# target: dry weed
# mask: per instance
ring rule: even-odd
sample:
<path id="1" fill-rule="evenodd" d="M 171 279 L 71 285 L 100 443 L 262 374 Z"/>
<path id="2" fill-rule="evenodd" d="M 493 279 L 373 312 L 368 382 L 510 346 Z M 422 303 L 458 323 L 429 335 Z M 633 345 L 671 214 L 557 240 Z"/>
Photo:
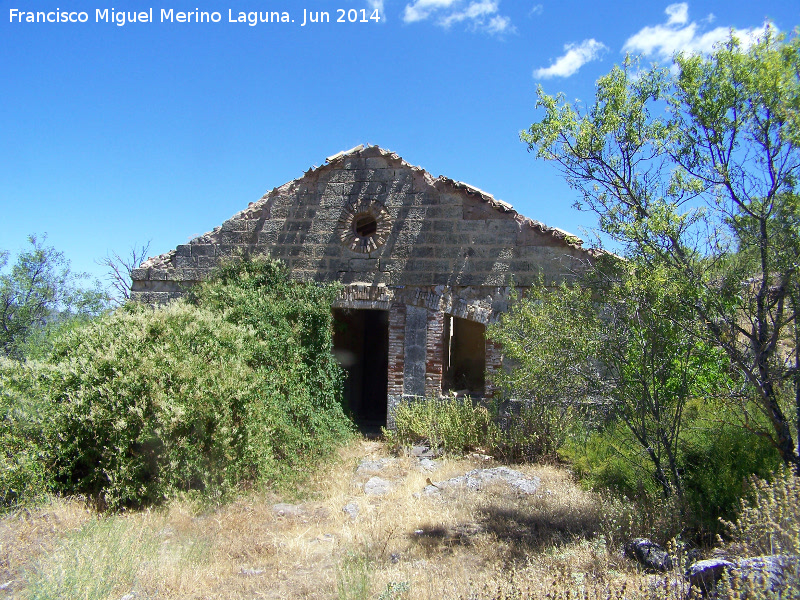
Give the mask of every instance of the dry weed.
<path id="1" fill-rule="evenodd" d="M 216 509 L 203 509 L 190 502 L 176 500 L 162 510 L 94 518 L 80 503 L 61 501 L 33 516 L 10 515 L 1 520 L 3 576 L 16 580 L 14 597 L 35 597 L 30 593 L 38 584 L 35 573 L 77 568 L 59 549 L 70 543 L 82 548 L 92 569 L 100 573 L 109 557 L 86 548 L 114 547 L 100 535 L 139 539 L 149 554 L 127 566 L 133 573 L 126 587 L 115 587 L 108 600 L 117 600 L 127 593 L 167 599 L 278 598 L 338 599 L 377 598 L 384 600 L 537 597 L 568 581 L 575 590 L 607 589 L 630 575 L 615 551 L 606 548 L 601 532 L 602 504 L 596 496 L 577 488 L 568 472 L 553 466 L 535 465 L 516 467 L 527 475 L 539 476 L 542 484 L 535 495 L 520 495 L 501 485 L 490 486 L 480 492 L 458 489 L 431 496 L 423 494 L 427 479 L 443 481 L 484 465 L 479 459 L 442 459 L 436 472 L 424 472 L 414 457 L 390 457 L 381 442 L 358 440 L 339 450 L 339 456 L 306 482 L 293 504 L 280 505 L 278 496 L 252 493 Z M 391 483 L 386 495 L 366 496 L 362 485 L 377 473 L 357 468 L 364 458 L 382 461 L 377 475 Z M 87 526 L 92 521 L 114 523 L 102 531 Z M 530 591 L 515 597 L 500 584 Z M 358 507 L 356 519 L 342 510 L 347 503 Z"/>

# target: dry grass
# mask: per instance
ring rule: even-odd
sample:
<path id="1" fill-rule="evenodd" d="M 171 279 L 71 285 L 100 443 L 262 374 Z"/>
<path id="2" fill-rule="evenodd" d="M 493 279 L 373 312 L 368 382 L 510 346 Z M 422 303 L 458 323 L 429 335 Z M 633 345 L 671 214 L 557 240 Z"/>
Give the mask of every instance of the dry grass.
<path id="1" fill-rule="evenodd" d="M 470 460 L 445 460 L 435 473 L 422 472 L 415 458 L 396 457 L 378 473 L 393 486 L 384 496 L 365 496 L 363 485 L 374 473 L 355 471 L 361 459 L 389 457 L 381 442 L 359 440 L 340 450 L 338 460 L 322 469 L 300 492 L 302 500 L 281 511 L 274 509 L 281 497 L 252 494 L 217 509 L 202 509 L 187 501 L 175 501 L 163 510 L 96 517 L 78 501 L 58 500 L 39 509 L 7 515 L 0 524 L 0 584 L 13 581 L 0 592 L 0 598 L 50 598 L 71 596 L 115 600 L 133 592 L 136 598 L 182 599 L 263 598 L 405 598 L 412 599 L 545 597 L 556 580 L 583 589 L 621 584 L 622 580 L 642 582 L 613 548 L 607 548 L 601 530 L 603 508 L 598 498 L 576 487 L 568 472 L 556 467 L 537 465 L 518 467 L 522 471 L 542 479 L 538 494 L 521 496 L 500 485 L 478 492 L 462 490 L 435 497 L 420 495 L 428 477 L 440 482 L 482 465 Z M 360 509 L 355 521 L 341 509 L 352 502 Z M 100 572 L 111 584 L 100 588 L 90 583 Z"/>

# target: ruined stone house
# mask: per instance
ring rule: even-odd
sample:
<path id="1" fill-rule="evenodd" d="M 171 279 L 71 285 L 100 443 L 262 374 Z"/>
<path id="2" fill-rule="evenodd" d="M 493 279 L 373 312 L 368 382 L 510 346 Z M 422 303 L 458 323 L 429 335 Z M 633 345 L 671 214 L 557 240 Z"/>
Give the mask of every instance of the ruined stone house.
<path id="1" fill-rule="evenodd" d="M 492 395 L 491 376 L 501 365 L 501 352 L 485 336 L 485 326 L 506 309 L 511 283 L 522 289 L 541 276 L 552 283 L 563 279 L 578 269 L 588 254 L 576 237 L 518 214 L 510 205 L 472 186 L 441 176 L 436 178 L 393 153 L 375 146 L 359 147 L 329 157 L 323 166 L 310 169 L 301 177 L 271 191 L 210 232 L 146 262 L 133 272 L 132 298 L 156 305 L 182 295 L 189 286 L 203 279 L 218 262 L 243 251 L 268 254 L 285 262 L 294 278 L 324 282 L 340 281 L 345 287 L 334 307 L 336 354 L 347 373 L 345 397 L 355 417 L 363 423 L 391 424 L 393 408 L 403 397 L 458 392 L 479 396 Z"/>

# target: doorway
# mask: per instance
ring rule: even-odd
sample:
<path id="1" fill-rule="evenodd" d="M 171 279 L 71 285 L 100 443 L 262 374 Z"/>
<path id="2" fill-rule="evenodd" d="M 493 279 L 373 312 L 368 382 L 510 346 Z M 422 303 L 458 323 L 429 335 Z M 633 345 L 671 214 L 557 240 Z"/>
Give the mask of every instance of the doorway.
<path id="1" fill-rule="evenodd" d="M 364 430 L 373 430 L 386 425 L 388 384 L 388 311 L 382 310 L 350 309 L 333 309 L 334 323 L 334 354 L 345 372 L 344 398 L 346 405 L 357 424 Z"/>
<path id="2" fill-rule="evenodd" d="M 485 347 L 485 325 L 445 314 L 444 340 L 443 375 L 442 385 L 443 393 L 455 392 L 461 395 L 469 395 L 473 397 L 483 397 L 485 389 L 486 352 Z"/>

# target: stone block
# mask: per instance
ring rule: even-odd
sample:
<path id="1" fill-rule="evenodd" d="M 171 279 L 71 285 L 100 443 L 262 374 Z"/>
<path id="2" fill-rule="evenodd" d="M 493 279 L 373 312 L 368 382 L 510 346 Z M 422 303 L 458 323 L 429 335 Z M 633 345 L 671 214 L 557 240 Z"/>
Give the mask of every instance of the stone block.
<path id="1" fill-rule="evenodd" d="M 357 180 L 356 171 L 354 170 L 337 169 L 332 172 L 328 180 L 329 182 L 334 183 L 352 183 Z"/>
<path id="2" fill-rule="evenodd" d="M 272 231 L 268 232 L 261 232 L 257 234 L 257 242 L 258 244 L 266 247 L 270 247 L 278 243 L 278 239 L 280 235 L 280 233 L 276 231 Z M 233 246 L 227 246 L 230 247 L 235 247 Z"/>
<path id="3" fill-rule="evenodd" d="M 433 225 L 433 231 L 440 233 L 448 233 L 454 230 L 455 223 L 450 220 L 434 220 L 430 221 Z"/>
<path id="4" fill-rule="evenodd" d="M 348 203 L 349 196 L 343 196 L 326 194 L 321 197 L 319 205 L 321 209 L 335 209 L 341 211 Z"/>
<path id="5" fill-rule="evenodd" d="M 382 169 L 389 168 L 389 164 L 386 158 L 381 156 L 379 157 L 365 158 L 365 164 L 366 168 L 371 169 Z"/>
<path id="6" fill-rule="evenodd" d="M 220 258 L 212 256 L 197 257 L 197 266 L 202 269 L 212 269 L 218 265 Z"/>
<path id="7" fill-rule="evenodd" d="M 456 222 L 455 231 L 463 233 L 481 233 L 487 230 L 486 222 L 482 220 L 474 220 L 468 221 L 462 220 Z"/>
<path id="8" fill-rule="evenodd" d="M 462 209 L 457 206 L 427 206 L 426 213 L 428 218 L 437 219 L 448 219 L 458 223 L 460 222 L 462 214 Z"/>
<path id="9" fill-rule="evenodd" d="M 149 269 L 145 268 L 136 268 L 131 271 L 131 277 L 133 281 L 141 280 L 145 280 L 149 279 Z"/>
<path id="10" fill-rule="evenodd" d="M 349 170 L 356 170 L 363 169 L 365 164 L 365 159 L 354 157 L 346 157 L 343 162 L 342 165 L 343 168 Z"/>
<path id="11" fill-rule="evenodd" d="M 220 226 L 220 231 L 225 232 L 247 232 L 249 229 L 248 223 L 251 221 L 240 218 L 234 218 L 226 221 Z"/>
<path id="12" fill-rule="evenodd" d="M 498 219 L 496 220 L 490 220 L 486 221 L 486 230 L 490 233 L 500 236 L 507 237 L 511 240 L 511 244 L 515 243 L 518 231 L 519 231 L 519 225 L 515 220 L 509 219 Z"/>
<path id="13" fill-rule="evenodd" d="M 319 271 L 321 266 L 324 268 L 324 261 L 319 259 L 307 258 L 293 258 L 288 266 L 293 270 L 314 271 L 314 272 Z"/>
<path id="14" fill-rule="evenodd" d="M 340 245 L 337 234 L 335 230 L 328 231 L 312 232 L 305 234 L 304 241 L 306 244 L 317 245 L 334 245 L 332 244 Z"/>
<path id="15" fill-rule="evenodd" d="M 207 256 L 215 256 L 216 253 L 214 244 L 191 244 L 191 253 L 192 257 Z"/>
<path id="16" fill-rule="evenodd" d="M 463 204 L 463 199 L 461 195 L 456 193 L 442 193 L 437 196 L 436 199 L 437 204 L 441 205 L 462 206 Z"/>
<path id="17" fill-rule="evenodd" d="M 198 268 L 177 268 L 166 271 L 166 281 L 191 282 L 196 282 L 202 280 L 205 271 Z"/>
<path id="18" fill-rule="evenodd" d="M 309 220 L 315 218 L 318 210 L 316 207 L 302 206 L 290 211 L 288 219 L 291 220 Z"/>
<path id="19" fill-rule="evenodd" d="M 220 232 L 220 242 L 223 244 L 233 244 L 237 245 L 242 244 L 247 242 L 247 234 L 240 232 L 233 232 L 230 231 L 226 232 Z"/>
<path id="20" fill-rule="evenodd" d="M 273 206 L 270 211 L 270 220 L 279 220 L 288 218 L 290 211 L 290 206 Z"/>
<path id="21" fill-rule="evenodd" d="M 219 257 L 229 257 L 235 255 L 238 246 L 234 245 L 216 245 L 216 255 Z"/>
<path id="22" fill-rule="evenodd" d="M 310 231 L 312 224 L 311 220 L 297 220 L 293 221 L 287 220 L 284 227 L 284 231 L 291 232 L 295 231 L 300 232 L 306 232 Z"/>
<path id="23" fill-rule="evenodd" d="M 350 259 L 344 258 L 340 258 L 330 259 L 330 257 L 327 261 L 327 270 L 334 272 L 343 272 L 348 270 L 350 265 Z"/>
<path id="24" fill-rule="evenodd" d="M 337 222 L 343 214 L 343 210 L 341 206 L 335 206 L 337 207 L 317 208 L 316 211 L 315 222 Z"/>
<path id="25" fill-rule="evenodd" d="M 318 186 L 318 190 L 320 197 L 329 197 L 333 198 L 336 197 L 340 198 L 350 194 L 354 186 L 354 183 L 338 183 L 329 181 L 327 182 L 321 182 Z"/>
<path id="26" fill-rule="evenodd" d="M 186 257 L 191 256 L 191 246 L 187 244 L 183 245 L 178 245 L 176 248 L 176 252 L 175 256 L 179 256 Z"/>
<path id="27" fill-rule="evenodd" d="M 188 267 L 192 268 L 198 266 L 198 257 L 193 257 L 175 256 L 172 261 L 174 266 L 178 268 Z"/>
<path id="28" fill-rule="evenodd" d="M 410 258 L 426 258 L 430 259 L 435 258 L 435 247 L 429 246 L 416 245 L 410 248 Z"/>
<path id="29" fill-rule="evenodd" d="M 363 193 L 377 198 L 383 203 L 382 197 L 389 191 L 389 182 L 379 179 L 368 182 L 362 182 L 363 189 Z"/>
<path id="30" fill-rule="evenodd" d="M 364 258 L 353 258 L 349 260 L 349 269 L 354 271 L 371 272 L 379 269 L 379 263 L 378 259 Z"/>
<path id="31" fill-rule="evenodd" d="M 283 232 L 278 235 L 277 240 L 277 244 L 281 246 L 294 244 L 303 242 L 304 238 L 303 234 L 298 232 Z"/>
<path id="32" fill-rule="evenodd" d="M 463 260 L 468 253 L 468 249 L 460 246 L 436 246 L 432 247 L 434 251 L 434 257 L 442 259 L 459 259 Z"/>

